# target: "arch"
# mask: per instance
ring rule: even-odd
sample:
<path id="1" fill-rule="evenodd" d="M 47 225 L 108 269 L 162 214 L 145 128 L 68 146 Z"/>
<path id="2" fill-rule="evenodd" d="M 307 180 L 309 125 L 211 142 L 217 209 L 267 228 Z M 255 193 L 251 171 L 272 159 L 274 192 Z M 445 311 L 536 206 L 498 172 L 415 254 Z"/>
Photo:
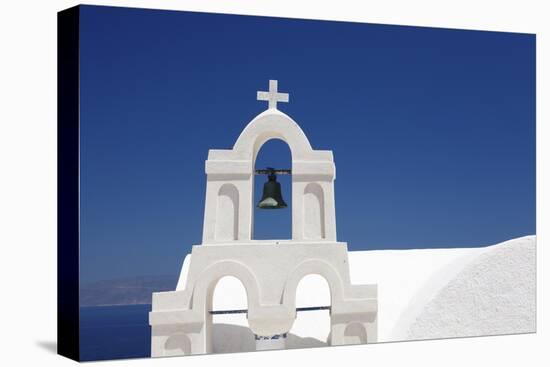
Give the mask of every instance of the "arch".
<path id="1" fill-rule="evenodd" d="M 273 141 L 279 141 L 283 143 L 284 143 L 289 150 L 290 156 L 290 164 L 292 164 L 293 157 L 292 155 L 292 151 L 290 148 L 290 146 L 287 141 L 279 137 L 269 137 L 262 141 L 262 142 L 255 151 L 255 154 L 253 158 L 253 167 L 256 168 L 257 160 L 259 153 L 266 144 Z M 279 168 L 288 168 L 286 167 L 276 167 Z M 266 168 L 264 167 L 259 167 L 262 168 Z"/>
<path id="2" fill-rule="evenodd" d="M 225 183 L 220 188 L 218 192 L 217 199 L 216 215 L 215 238 L 216 241 L 228 241 L 238 240 L 239 210 L 239 192 L 235 185 L 229 183 Z"/>
<path id="3" fill-rule="evenodd" d="M 331 301 L 330 296 L 330 287 L 326 279 L 319 274 L 311 273 L 302 277 L 298 283 L 296 290 L 296 308 L 302 307 L 329 306 Z M 315 292 L 308 291 L 315 288 Z"/>
<path id="4" fill-rule="evenodd" d="M 219 353 L 237 351 L 253 351 L 255 346 L 254 335 L 248 324 L 246 314 L 242 313 L 232 314 L 212 315 L 212 328 L 210 333 L 212 340 L 212 352 Z M 212 298 L 212 310 L 220 311 L 223 310 L 237 310 L 248 309 L 246 289 L 241 281 L 233 276 L 224 276 L 218 280 L 214 286 Z"/>
<path id="5" fill-rule="evenodd" d="M 175 353 L 185 355 L 190 355 L 192 350 L 191 345 L 191 341 L 189 337 L 184 333 L 176 333 L 169 336 L 166 341 L 164 345 L 164 349 L 170 352 L 170 354 Z"/>
<path id="6" fill-rule="evenodd" d="M 200 312 L 204 312 L 206 317 L 208 310 L 212 305 L 213 293 L 218 281 L 225 276 L 231 276 L 237 278 L 242 284 L 246 290 L 248 307 L 249 313 L 254 312 L 258 309 L 259 305 L 260 290 L 258 282 L 250 269 L 243 264 L 232 260 L 228 260 L 213 264 L 206 268 L 199 276 L 193 287 L 192 309 Z"/>
<path id="7" fill-rule="evenodd" d="M 213 299 L 212 310 L 228 310 L 247 309 L 247 295 L 246 290 L 242 282 L 237 278 L 230 275 L 226 275 L 219 279 L 214 286 L 213 295 Z M 224 289 L 223 295 L 220 295 L 220 289 Z M 221 305 L 218 301 L 223 299 L 224 301 Z M 230 295 L 230 299 L 226 299 L 228 294 Z"/>
<path id="8" fill-rule="evenodd" d="M 317 195 L 317 203 L 323 201 L 322 210 L 318 209 L 319 215 L 316 216 L 321 224 L 309 228 L 320 228 L 314 238 L 336 240 L 334 213 L 333 181 L 335 176 L 335 169 L 332 151 L 324 150 L 313 150 L 309 141 L 303 131 L 293 119 L 278 110 L 270 109 L 256 116 L 243 130 L 237 139 L 232 149 L 210 149 L 204 169 L 207 175 L 207 187 L 204 220 L 203 243 L 222 242 L 235 237 L 237 231 L 237 240 L 252 240 L 254 236 L 254 181 L 254 171 L 259 151 L 266 142 L 276 139 L 286 142 L 291 154 L 292 186 L 290 191 L 293 196 L 290 202 L 292 206 L 291 212 L 292 232 L 290 238 L 297 240 L 304 240 L 303 231 L 304 226 L 303 209 L 303 187 L 309 182 L 322 181 L 323 195 Z M 226 227 L 216 228 L 221 214 L 216 212 L 218 203 L 217 191 L 224 181 L 235 184 L 239 192 L 238 230 L 231 231 Z M 232 221 L 225 219 L 225 224 Z"/>
<path id="9" fill-rule="evenodd" d="M 316 345 L 326 345 L 331 329 L 331 323 L 330 310 L 323 309 L 306 312 L 297 312 L 292 327 L 289 332 L 289 335 L 295 335 L 302 338 L 299 343 L 312 346 Z M 331 306 L 331 299 L 330 286 L 325 278 L 318 274 L 308 274 L 301 278 L 296 289 L 296 308 L 305 307 Z M 296 338 L 291 336 L 288 344 L 291 348 L 295 346 Z"/>
<path id="10" fill-rule="evenodd" d="M 362 323 L 358 322 L 353 322 L 348 324 L 344 330 L 344 344 L 367 344 L 367 331 L 365 327 Z"/>
<path id="11" fill-rule="evenodd" d="M 323 187 L 317 183 L 308 183 L 304 189 L 303 206 L 303 219 L 304 217 L 303 236 L 306 239 L 326 239 L 325 224 L 325 204 Z"/>
<path id="12" fill-rule="evenodd" d="M 338 303 L 343 299 L 343 287 L 342 280 L 337 270 L 329 263 L 323 260 L 316 259 L 314 260 L 307 260 L 299 264 L 290 274 L 285 285 L 283 296 L 283 304 L 288 308 L 296 310 L 296 295 L 297 287 L 302 278 L 310 274 L 316 274 L 322 276 L 326 281 L 330 289 L 331 305 L 333 306 Z"/>
<path id="13" fill-rule="evenodd" d="M 292 238 L 292 210 L 293 206 L 292 189 L 292 177 L 289 175 L 277 175 L 277 180 L 281 186 L 282 195 L 288 207 L 283 210 L 265 210 L 257 208 L 256 205 L 260 200 L 263 190 L 263 186 L 267 179 L 267 176 L 259 176 L 251 175 L 251 185 L 253 194 L 252 227 L 252 239 L 288 239 Z M 292 164 L 292 153 L 288 145 L 285 141 L 278 138 L 272 138 L 265 142 L 261 147 L 254 163 L 254 169 L 263 169 L 269 166 L 283 169 L 290 168 Z"/>
<path id="14" fill-rule="evenodd" d="M 280 139 L 284 141 L 289 145 L 291 152 L 293 161 L 297 159 L 304 159 L 312 150 L 310 143 L 303 131 L 295 121 L 287 115 L 277 110 L 267 110 L 260 114 L 249 123 L 242 132 L 234 145 L 233 150 L 241 153 L 240 155 L 248 158 L 252 158 L 252 163 L 254 164 L 258 152 L 263 144 L 271 139 Z"/>

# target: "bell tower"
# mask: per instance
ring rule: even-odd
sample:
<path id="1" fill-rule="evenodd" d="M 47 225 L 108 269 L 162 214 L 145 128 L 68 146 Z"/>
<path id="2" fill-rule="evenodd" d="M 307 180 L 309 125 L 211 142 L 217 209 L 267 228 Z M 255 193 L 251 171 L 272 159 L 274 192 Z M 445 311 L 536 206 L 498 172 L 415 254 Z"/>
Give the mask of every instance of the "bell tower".
<path id="1" fill-rule="evenodd" d="M 292 240 L 336 241 L 336 229 L 334 195 L 335 168 L 332 151 L 313 150 L 305 134 L 294 120 L 277 109 L 277 102 L 289 102 L 289 94 L 278 92 L 278 81 L 270 80 L 268 92 L 257 91 L 257 100 L 268 102 L 268 109 L 252 120 L 245 128 L 231 150 L 210 150 L 206 164 L 207 183 L 203 233 L 203 244 L 224 242 L 229 240 L 245 242 L 253 240 L 253 209 L 255 204 L 253 200 L 256 156 L 264 143 L 271 139 L 281 139 L 289 145 L 292 157 L 292 166 L 290 171 L 292 179 Z M 225 214 L 220 216 L 220 210 Z"/>
<path id="2" fill-rule="evenodd" d="M 351 285 L 346 242 L 337 242 L 336 229 L 334 188 L 335 168 L 332 151 L 314 150 L 303 131 L 293 119 L 277 109 L 277 103 L 289 101 L 289 95 L 278 91 L 278 82 L 270 79 L 268 91 L 257 92 L 257 100 L 268 102 L 268 108 L 248 123 L 231 149 L 226 150 L 210 149 L 205 164 L 206 190 L 202 244 L 193 246 L 191 255 L 186 259 L 175 291 L 153 293 L 153 304 L 149 319 L 152 328 L 151 353 L 152 357 L 215 352 L 212 342 L 212 315 L 217 311 L 212 309 L 213 289 L 223 276 L 233 276 L 241 282 L 246 290 L 248 307 L 245 311 L 249 327 L 255 335 L 257 349 L 285 348 L 285 337 L 296 319 L 296 292 L 299 281 L 310 273 L 324 277 L 330 288 L 330 305 L 331 329 L 329 344 L 334 345 L 377 342 L 377 285 Z M 260 205 L 280 208 L 285 206 L 274 176 L 278 173 L 290 173 L 292 180 L 292 238 L 288 240 L 253 240 L 254 181 L 255 173 L 268 174 L 268 179 Z M 262 145 L 272 139 L 282 139 L 290 147 L 292 162 L 290 170 L 267 169 L 256 172 L 254 168 L 257 155 Z M 361 333 L 349 333 L 349 326 Z"/>

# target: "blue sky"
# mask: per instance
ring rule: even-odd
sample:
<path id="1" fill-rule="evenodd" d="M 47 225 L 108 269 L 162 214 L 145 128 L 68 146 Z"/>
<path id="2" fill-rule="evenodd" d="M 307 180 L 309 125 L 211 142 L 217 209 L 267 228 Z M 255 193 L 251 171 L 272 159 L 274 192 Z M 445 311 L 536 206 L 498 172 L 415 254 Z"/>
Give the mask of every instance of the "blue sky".
<path id="1" fill-rule="evenodd" d="M 201 242 L 205 187 L 204 162 L 210 149 L 230 149 L 245 125 L 267 105 L 256 100 L 256 90 L 267 90 L 269 79 L 279 79 L 279 90 L 290 93 L 290 102 L 278 106 L 300 124 L 315 149 L 333 150 L 337 173 L 335 187 L 338 240 L 347 242 L 350 250 L 481 246 L 535 233 L 535 35 L 521 34 L 209 14 L 85 6 L 81 8 L 81 276 L 83 282 L 127 276 L 177 274 L 190 247 Z M 290 238 L 290 208 L 256 213 L 256 238 Z M 257 166 L 290 167 L 290 151 L 284 143 L 270 140 L 260 151 Z M 291 203 L 289 177 L 281 177 L 286 202 Z M 260 195 L 264 177 L 258 177 L 256 195 Z"/>

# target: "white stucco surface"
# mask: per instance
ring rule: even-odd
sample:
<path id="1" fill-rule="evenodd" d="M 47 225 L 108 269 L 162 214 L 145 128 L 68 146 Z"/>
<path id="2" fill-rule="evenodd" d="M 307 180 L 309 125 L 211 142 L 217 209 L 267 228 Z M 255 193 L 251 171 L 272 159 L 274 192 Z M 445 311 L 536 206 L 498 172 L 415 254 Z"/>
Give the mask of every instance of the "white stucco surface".
<path id="1" fill-rule="evenodd" d="M 473 336 L 535 332 L 536 301 L 535 286 L 535 236 L 526 236 L 490 246 L 478 248 L 462 248 L 360 251 L 349 251 L 351 284 L 378 283 L 378 342 L 466 336 Z M 329 311 L 299 312 L 287 341 L 287 348 L 325 345 L 330 328 Z M 247 333 L 247 320 L 244 314 L 215 316 L 214 352 L 234 352 L 238 338 L 244 351 L 248 339 L 249 348 L 253 348 L 253 335 Z M 241 283 L 234 278 L 226 277 L 221 279 L 215 290 L 213 307 L 217 310 L 246 308 L 246 298 Z M 297 307 L 314 306 L 324 306 L 329 299 L 326 282 L 320 277 L 311 276 L 303 280 L 297 291 Z"/>

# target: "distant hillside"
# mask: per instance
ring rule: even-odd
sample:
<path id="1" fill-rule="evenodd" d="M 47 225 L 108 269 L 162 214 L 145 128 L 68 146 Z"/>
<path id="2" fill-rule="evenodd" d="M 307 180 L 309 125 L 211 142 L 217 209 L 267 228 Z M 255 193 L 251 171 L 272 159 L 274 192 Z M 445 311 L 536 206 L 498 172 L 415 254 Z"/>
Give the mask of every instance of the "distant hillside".
<path id="1" fill-rule="evenodd" d="M 176 286 L 178 278 L 176 275 L 167 275 L 163 276 L 146 276 L 108 280 L 100 281 L 81 285 L 80 298 L 80 306 L 122 305 L 141 304 L 151 304 L 152 300 L 152 293 L 162 291 L 174 290 Z"/>

